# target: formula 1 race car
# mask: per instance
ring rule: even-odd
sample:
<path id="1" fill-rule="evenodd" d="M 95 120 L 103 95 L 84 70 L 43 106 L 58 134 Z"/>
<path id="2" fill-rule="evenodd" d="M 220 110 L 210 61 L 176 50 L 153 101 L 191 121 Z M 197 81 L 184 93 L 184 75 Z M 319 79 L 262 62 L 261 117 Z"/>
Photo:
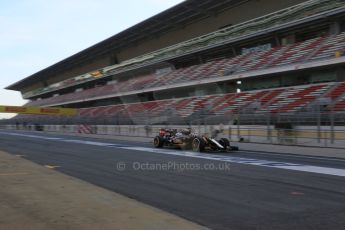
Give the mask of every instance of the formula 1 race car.
<path id="1" fill-rule="evenodd" d="M 210 138 L 205 135 L 200 136 L 189 128 L 185 129 L 179 130 L 173 129 L 160 129 L 159 135 L 155 137 L 153 142 L 155 148 L 161 148 L 165 146 L 168 147 L 177 147 L 183 149 L 191 149 L 196 152 L 211 151 L 223 152 L 230 151 L 237 151 L 238 147 L 230 145 L 230 141 L 225 138 L 220 138 L 218 141 L 214 138 Z"/>

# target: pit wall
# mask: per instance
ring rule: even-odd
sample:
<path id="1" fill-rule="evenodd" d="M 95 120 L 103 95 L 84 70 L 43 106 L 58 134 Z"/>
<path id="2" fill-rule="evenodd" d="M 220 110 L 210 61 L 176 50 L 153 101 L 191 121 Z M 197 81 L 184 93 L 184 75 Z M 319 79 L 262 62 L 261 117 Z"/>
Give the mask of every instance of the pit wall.
<path id="1" fill-rule="evenodd" d="M 297 126 L 292 129 L 287 130 L 274 128 L 274 126 L 258 126 L 214 125 L 198 125 L 190 127 L 200 134 L 205 134 L 210 136 L 218 130 L 218 137 L 225 137 L 235 142 L 267 143 L 272 144 L 288 145 L 311 146 L 345 148 L 345 126 L 334 126 L 336 127 L 324 126 Z M 101 136 L 124 137 L 128 136 L 133 137 L 137 137 L 148 138 L 148 140 L 158 134 L 160 128 L 168 128 L 179 129 L 186 128 L 186 126 L 155 126 L 133 125 L 49 125 L 39 126 L 29 125 L 25 126 L 7 125 L 1 125 L 0 129 L 13 130 L 42 131 L 50 133 L 90 136 Z"/>

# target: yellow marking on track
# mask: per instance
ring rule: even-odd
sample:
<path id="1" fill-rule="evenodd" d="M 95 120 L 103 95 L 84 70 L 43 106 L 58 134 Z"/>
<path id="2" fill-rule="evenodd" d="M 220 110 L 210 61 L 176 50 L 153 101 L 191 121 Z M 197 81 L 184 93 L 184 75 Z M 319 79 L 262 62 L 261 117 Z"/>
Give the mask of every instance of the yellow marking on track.
<path id="1" fill-rule="evenodd" d="M 48 168 L 49 169 L 53 169 L 61 167 L 59 166 L 45 165 L 44 167 Z"/>
<path id="2" fill-rule="evenodd" d="M 30 173 L 26 173 L 25 172 L 21 173 L 0 173 L 0 176 L 12 176 L 23 175 L 27 175 Z"/>

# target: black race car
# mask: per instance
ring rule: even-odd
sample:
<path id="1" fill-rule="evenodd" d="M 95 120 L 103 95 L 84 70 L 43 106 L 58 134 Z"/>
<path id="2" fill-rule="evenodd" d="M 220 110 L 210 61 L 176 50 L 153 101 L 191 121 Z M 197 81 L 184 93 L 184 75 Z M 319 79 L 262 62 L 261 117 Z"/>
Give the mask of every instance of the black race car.
<path id="1" fill-rule="evenodd" d="M 218 141 L 214 138 L 210 138 L 205 135 L 200 136 L 194 132 L 189 128 L 185 129 L 179 130 L 173 129 L 160 129 L 159 135 L 155 137 L 153 143 L 154 143 L 154 147 L 158 148 L 167 147 L 177 147 L 183 149 L 191 149 L 196 152 L 211 151 L 225 152 L 228 151 L 234 151 L 238 150 L 238 147 L 230 145 L 230 141 L 225 138 L 220 138 Z"/>

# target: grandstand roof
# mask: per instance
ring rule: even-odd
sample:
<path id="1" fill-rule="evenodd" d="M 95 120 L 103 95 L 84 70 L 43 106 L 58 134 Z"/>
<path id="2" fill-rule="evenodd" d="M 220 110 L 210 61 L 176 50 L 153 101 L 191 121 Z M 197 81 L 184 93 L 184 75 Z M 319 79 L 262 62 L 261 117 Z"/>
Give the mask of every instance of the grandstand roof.
<path id="1" fill-rule="evenodd" d="M 21 88 L 33 83 L 43 80 L 47 75 L 61 71 L 89 60 L 90 59 L 94 59 L 106 53 L 126 47 L 132 44 L 143 40 L 152 34 L 158 35 L 174 29 L 179 26 L 183 26 L 206 17 L 208 17 L 247 1 L 248 0 L 185 0 L 185 1 L 158 14 L 123 31 L 88 48 L 65 59 L 9 86 L 5 89 L 16 90 L 20 90 Z"/>
<path id="2" fill-rule="evenodd" d="M 292 27 L 301 29 L 301 25 L 322 25 L 321 21 L 328 23 L 329 18 L 334 18 L 335 15 L 344 15 L 345 9 L 344 4 L 345 0 L 311 0 L 278 11 L 231 26 L 226 27 L 208 34 L 185 41 L 148 53 L 135 57 L 114 65 L 105 67 L 96 71 L 86 73 L 40 88 L 24 93 L 22 97 L 28 98 L 59 90 L 68 86 L 74 86 L 99 79 L 120 74 L 126 72 L 155 65 L 159 63 L 195 53 L 230 44 L 245 39 L 251 39 L 258 36 L 285 30 Z M 101 71 L 102 74 L 93 78 L 94 73 Z"/>

